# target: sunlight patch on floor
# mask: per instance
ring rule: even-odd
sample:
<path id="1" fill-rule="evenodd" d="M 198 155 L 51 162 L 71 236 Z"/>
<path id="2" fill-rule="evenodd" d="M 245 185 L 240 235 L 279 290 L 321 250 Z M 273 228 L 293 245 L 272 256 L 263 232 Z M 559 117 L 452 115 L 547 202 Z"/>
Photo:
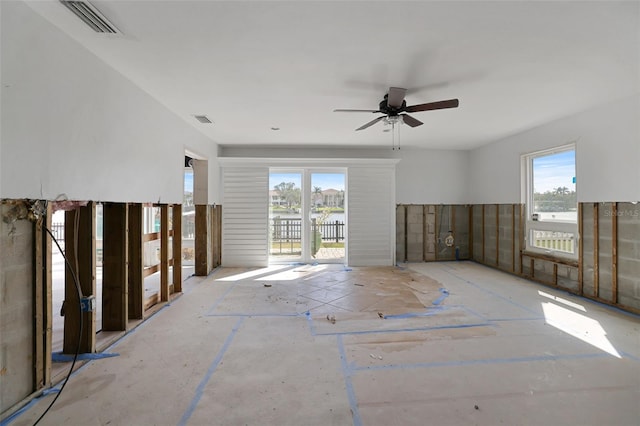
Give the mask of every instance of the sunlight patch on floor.
<path id="1" fill-rule="evenodd" d="M 603 351 L 608 353 L 618 358 L 622 358 L 616 349 L 615 349 L 606 336 L 606 332 L 602 327 L 599 322 L 586 316 L 550 302 L 541 303 L 545 318 L 546 323 Z"/>

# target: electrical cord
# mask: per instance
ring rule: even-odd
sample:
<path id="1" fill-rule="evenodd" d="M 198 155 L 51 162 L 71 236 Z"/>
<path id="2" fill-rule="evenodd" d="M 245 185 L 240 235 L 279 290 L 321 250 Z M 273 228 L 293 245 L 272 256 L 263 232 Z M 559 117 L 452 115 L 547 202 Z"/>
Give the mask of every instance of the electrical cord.
<path id="1" fill-rule="evenodd" d="M 64 258 L 65 262 L 71 273 L 76 288 L 78 299 L 78 312 L 80 320 L 80 328 L 78 336 L 78 340 L 74 357 L 69 371 L 56 396 L 34 424 L 36 426 L 49 411 L 61 394 L 66 385 L 69 380 L 74 368 L 79 355 L 82 337 L 83 333 L 84 321 L 82 313 L 82 305 L 81 301 L 83 297 L 82 290 L 78 279 L 74 269 L 59 244 L 52 232 L 43 223 L 42 226 L 44 230 L 48 233 Z M 77 243 L 74 250 L 77 254 Z M 76 214 L 76 220 L 80 214 Z"/>

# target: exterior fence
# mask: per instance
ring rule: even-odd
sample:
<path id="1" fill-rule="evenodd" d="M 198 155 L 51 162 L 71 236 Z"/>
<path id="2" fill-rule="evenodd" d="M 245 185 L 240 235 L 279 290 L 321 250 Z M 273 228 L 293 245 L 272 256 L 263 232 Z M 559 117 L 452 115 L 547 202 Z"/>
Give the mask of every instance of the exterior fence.
<path id="1" fill-rule="evenodd" d="M 60 223 L 52 223 L 51 226 L 51 231 L 57 240 L 62 244 L 64 243 L 64 223 L 62 222 Z"/>
<path id="2" fill-rule="evenodd" d="M 545 231 L 539 231 L 533 230 L 533 246 L 541 248 L 550 249 L 570 253 L 575 253 L 575 239 L 572 233 Z"/>
<path id="3" fill-rule="evenodd" d="M 281 253 L 292 254 L 299 254 L 301 251 L 302 219 L 298 218 L 280 218 L 276 217 L 270 221 L 270 230 L 272 247 L 270 252 L 273 254 Z M 314 253 L 319 249 L 322 242 L 332 242 L 339 243 L 344 241 L 345 237 L 345 224 L 337 220 L 332 222 L 322 223 L 317 223 L 316 219 L 312 219 L 311 229 L 312 239 L 312 250 Z"/>
<path id="4" fill-rule="evenodd" d="M 290 241 L 288 240 L 300 241 L 302 232 L 302 220 L 298 218 L 275 218 L 271 220 L 271 233 L 273 241 L 281 240 Z M 318 231 L 322 236 L 322 241 L 340 242 L 344 240 L 344 223 L 339 221 L 317 224 L 316 219 L 312 219 L 311 229 L 314 236 Z"/>

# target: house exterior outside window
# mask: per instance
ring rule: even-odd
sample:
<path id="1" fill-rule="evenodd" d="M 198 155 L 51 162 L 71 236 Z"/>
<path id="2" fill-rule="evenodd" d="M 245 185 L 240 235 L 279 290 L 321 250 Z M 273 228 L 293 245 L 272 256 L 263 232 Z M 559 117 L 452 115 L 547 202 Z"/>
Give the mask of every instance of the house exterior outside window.
<path id="1" fill-rule="evenodd" d="M 575 143 L 556 148 L 527 154 L 522 156 L 523 179 L 523 196 L 526 207 L 526 250 L 533 252 L 537 252 L 560 257 L 577 258 L 578 231 L 575 148 Z"/>

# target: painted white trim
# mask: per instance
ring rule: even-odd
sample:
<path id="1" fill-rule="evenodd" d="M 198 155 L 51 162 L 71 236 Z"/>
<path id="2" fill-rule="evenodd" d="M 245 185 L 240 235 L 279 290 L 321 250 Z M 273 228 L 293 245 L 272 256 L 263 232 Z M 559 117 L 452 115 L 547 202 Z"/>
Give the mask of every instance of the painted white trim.
<path id="1" fill-rule="evenodd" d="M 365 167 L 369 166 L 386 167 L 393 167 L 402 160 L 398 159 L 378 159 L 356 158 L 346 158 L 342 159 L 332 158 L 258 158 L 236 157 L 221 157 L 217 160 L 222 167 L 228 166 L 247 167 L 280 167 L 303 168 L 311 167 L 315 168 L 328 167 Z"/>

